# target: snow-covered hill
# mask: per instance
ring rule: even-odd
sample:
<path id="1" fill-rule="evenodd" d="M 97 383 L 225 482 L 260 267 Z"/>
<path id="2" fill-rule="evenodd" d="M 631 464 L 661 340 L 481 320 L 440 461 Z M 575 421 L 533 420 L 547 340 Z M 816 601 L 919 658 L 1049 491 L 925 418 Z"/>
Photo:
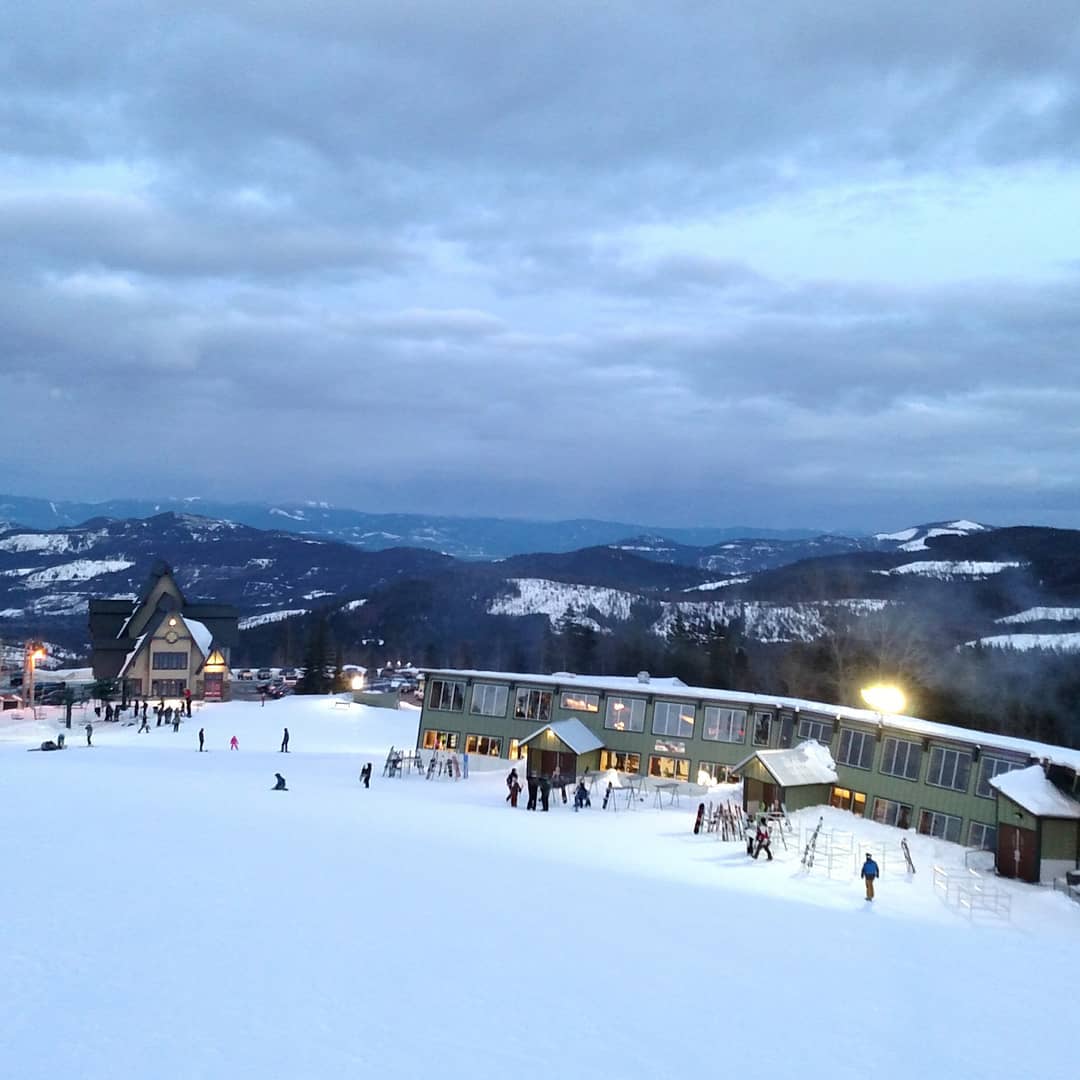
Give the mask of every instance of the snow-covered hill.
<path id="1" fill-rule="evenodd" d="M 934 890 L 933 866 L 971 879 L 961 848 L 828 809 L 803 811 L 790 840 L 773 842 L 775 861 L 749 860 L 741 843 L 691 835 L 695 804 L 655 808 L 652 792 L 629 813 L 621 795 L 616 810 L 529 812 L 505 806 L 504 763 L 474 759 L 468 781 L 383 780 L 380 767 L 389 747 L 415 745 L 417 712 L 334 708 L 324 699 L 207 706 L 179 730 L 98 725 L 92 750 L 76 744 L 62 753 L 25 753 L 56 728 L 0 717 L 0 758 L 6 801 L 0 865 L 7 866 L 0 954 L 4 1073 L 17 1078 L 224 1080 L 375 1075 L 386 1079 L 502 1080 L 530 1067 L 582 1077 L 616 1071 L 636 1080 L 722 1070 L 832 1080 L 978 1076 L 984 1080 L 1066 1076 L 1080 941 L 1077 906 L 1049 890 L 984 878 L 1010 904 L 1008 917 L 968 916 Z M 884 873 L 872 905 L 864 901 L 852 857 L 803 872 L 800 842 L 820 817 L 837 840 L 880 853 Z M 822 1012 L 823 989 L 853 974 L 867 987 Z M 530 1042 L 531 1015 L 558 1041 L 541 1055 Z M 918 873 L 905 874 L 898 845 L 907 835 Z M 364 761 L 376 765 L 370 791 L 356 780 Z M 289 791 L 271 792 L 275 770 L 286 775 Z M 210 753 L 195 751 L 197 728 L 205 728 Z M 288 756 L 276 750 L 285 725 L 292 735 Z"/>

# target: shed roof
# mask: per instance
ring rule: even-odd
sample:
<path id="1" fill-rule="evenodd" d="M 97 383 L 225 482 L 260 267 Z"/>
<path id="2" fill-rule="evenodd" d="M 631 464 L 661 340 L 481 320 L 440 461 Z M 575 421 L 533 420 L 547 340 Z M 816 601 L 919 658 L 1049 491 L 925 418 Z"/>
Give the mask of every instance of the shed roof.
<path id="1" fill-rule="evenodd" d="M 989 780 L 990 785 L 1013 802 L 1036 817 L 1051 818 L 1080 819 L 1080 804 L 1049 781 L 1040 765 L 1034 765 L 1026 768 L 998 775 Z"/>
<path id="2" fill-rule="evenodd" d="M 796 747 L 787 749 L 757 750 L 734 766 L 733 770 L 738 772 L 751 760 L 757 759 L 782 788 L 835 783 L 838 779 L 834 763 L 828 748 L 813 740 L 808 740 Z"/>
<path id="3" fill-rule="evenodd" d="M 519 742 L 519 747 L 527 744 L 547 730 L 551 730 L 558 738 L 576 754 L 581 755 L 604 747 L 604 743 L 578 719 L 569 719 L 544 725 Z"/>

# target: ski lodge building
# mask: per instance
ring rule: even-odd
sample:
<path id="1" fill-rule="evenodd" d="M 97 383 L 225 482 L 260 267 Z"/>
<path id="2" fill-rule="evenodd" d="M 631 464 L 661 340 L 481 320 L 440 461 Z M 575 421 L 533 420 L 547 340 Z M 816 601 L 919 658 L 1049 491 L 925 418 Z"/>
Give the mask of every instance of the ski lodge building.
<path id="1" fill-rule="evenodd" d="M 182 593 L 169 566 L 160 561 L 155 564 L 142 597 L 137 600 L 91 599 L 89 603 L 89 624 L 92 646 L 92 671 L 95 679 L 113 678 L 124 683 L 125 698 L 178 699 L 190 688 L 193 697 L 209 700 L 228 700 L 230 688 L 229 654 L 238 637 L 239 614 L 233 606 L 204 602 L 189 602 Z"/>
<path id="2" fill-rule="evenodd" d="M 896 827 L 995 852 L 999 873 L 1031 882 L 1050 881 L 1080 867 L 1080 751 L 901 716 L 808 701 L 690 686 L 673 678 L 530 674 L 425 668 L 426 681 L 417 746 L 526 760 L 529 773 L 551 775 L 557 765 L 563 777 L 608 770 L 668 782 L 705 785 L 739 776 L 743 779 L 745 808 L 782 803 L 788 811 L 826 804 Z"/>

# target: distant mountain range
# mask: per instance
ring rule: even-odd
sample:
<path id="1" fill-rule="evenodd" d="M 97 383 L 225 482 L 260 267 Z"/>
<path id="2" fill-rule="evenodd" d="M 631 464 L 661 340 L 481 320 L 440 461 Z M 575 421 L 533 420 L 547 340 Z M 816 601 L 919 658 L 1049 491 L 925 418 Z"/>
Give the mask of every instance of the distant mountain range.
<path id="1" fill-rule="evenodd" d="M 0 495 L 0 522 L 46 530 L 78 525 L 93 518 L 142 519 L 168 512 L 190 514 L 254 527 L 346 543 L 364 550 L 381 550 L 393 547 L 413 547 L 436 551 L 465 559 L 493 559 L 535 552 L 569 552 L 585 547 L 613 543 L 635 535 L 662 532 L 665 538 L 678 544 L 708 546 L 732 539 L 802 540 L 814 536 L 811 530 L 777 530 L 743 527 L 654 528 L 635 524 L 586 519 L 558 521 L 535 521 L 495 518 L 437 516 L 417 514 L 376 514 L 315 503 L 250 504 L 205 500 L 198 498 L 152 500 L 128 499 L 89 503 Z"/>
<path id="2" fill-rule="evenodd" d="M 379 639 L 401 656 L 446 656 L 465 641 L 486 663 L 516 647 L 534 650 L 544 634 L 569 622 L 603 635 L 633 624 L 649 635 L 666 637 L 679 621 L 740 620 L 748 637 L 761 642 L 812 641 L 839 615 L 856 619 L 891 608 L 913 610 L 943 626 L 953 643 L 1007 638 L 1021 647 L 1080 647 L 1080 532 L 1032 528 L 997 529 L 969 521 L 938 522 L 875 537 L 742 538 L 698 546 L 649 533 L 566 552 L 531 552 L 494 560 L 461 559 L 414 546 L 367 550 L 341 541 L 167 511 L 144 518 L 98 518 L 59 528 L 0 527 L 0 638 L 13 642 L 30 635 L 44 637 L 74 655 L 86 648 L 86 603 L 91 596 L 136 596 L 157 558 L 171 563 L 186 594 L 237 604 L 244 618 L 239 662 L 260 662 L 285 641 L 296 650 L 315 611 L 331 615 L 336 638 L 348 648 Z"/>

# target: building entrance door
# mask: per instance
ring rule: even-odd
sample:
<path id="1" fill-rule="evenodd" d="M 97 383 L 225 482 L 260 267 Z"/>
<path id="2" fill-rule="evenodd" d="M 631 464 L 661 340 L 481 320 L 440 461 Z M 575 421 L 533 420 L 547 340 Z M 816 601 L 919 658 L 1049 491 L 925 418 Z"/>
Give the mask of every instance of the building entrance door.
<path id="1" fill-rule="evenodd" d="M 1000 824 L 997 833 L 997 870 L 1004 877 L 1015 878 L 1034 884 L 1038 883 L 1037 835 L 1035 831 L 1007 824 Z"/>

